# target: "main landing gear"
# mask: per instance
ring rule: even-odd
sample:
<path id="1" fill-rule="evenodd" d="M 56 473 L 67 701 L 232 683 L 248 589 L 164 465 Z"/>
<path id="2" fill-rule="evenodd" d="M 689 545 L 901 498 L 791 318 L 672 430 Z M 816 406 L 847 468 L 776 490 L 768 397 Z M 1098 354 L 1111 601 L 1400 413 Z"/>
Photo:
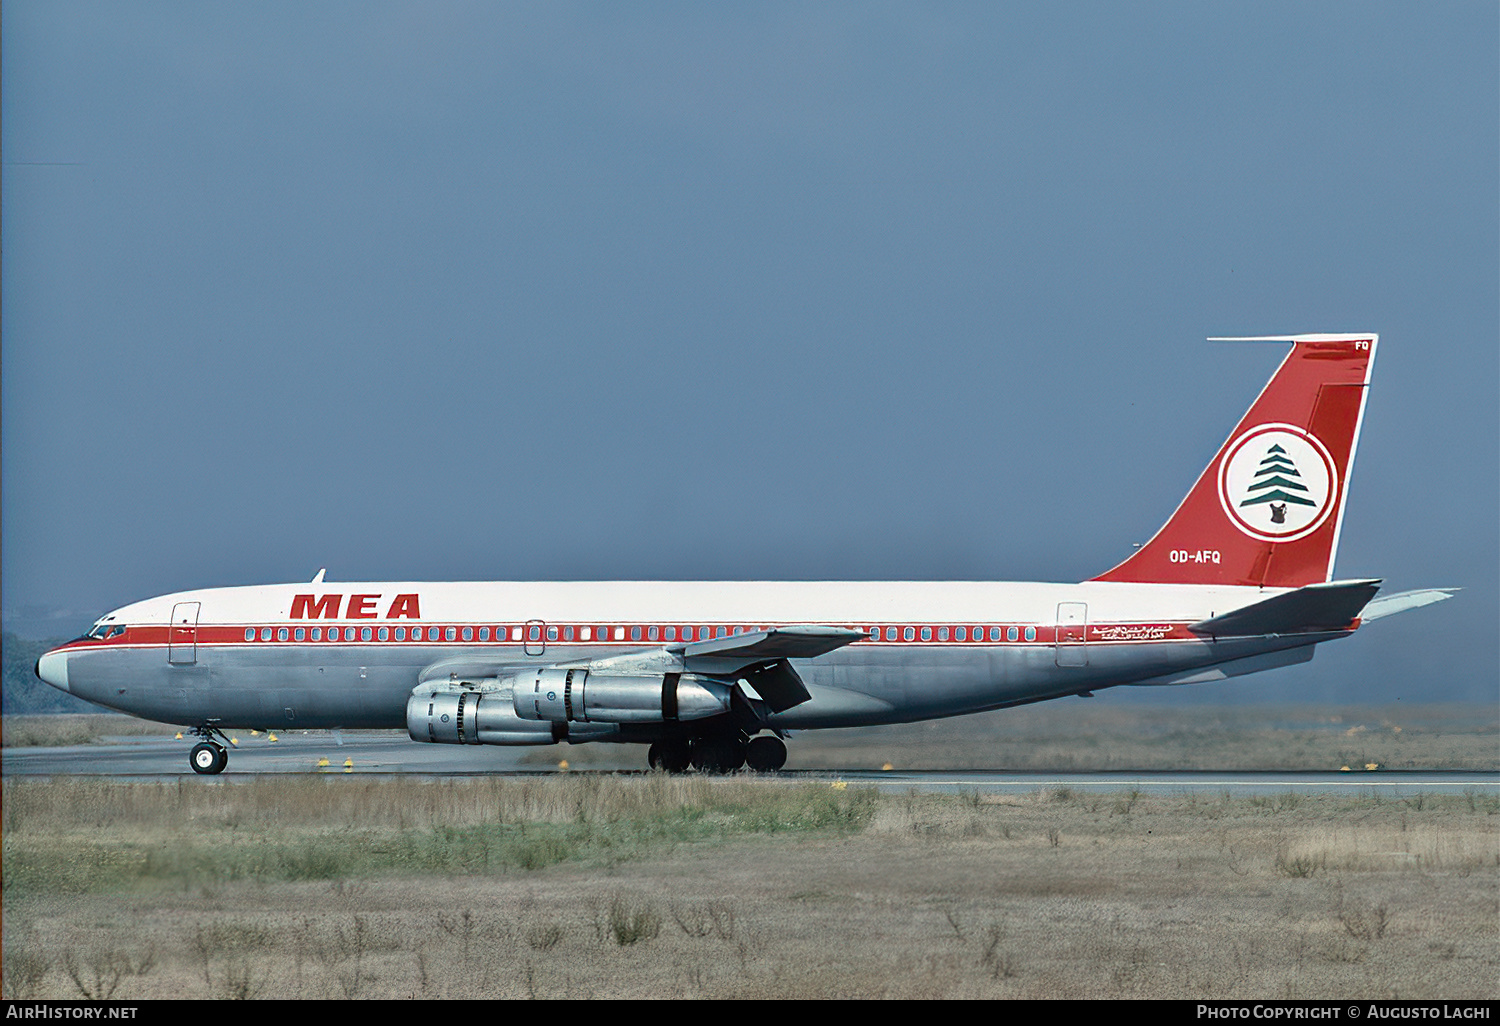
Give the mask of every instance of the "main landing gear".
<path id="1" fill-rule="evenodd" d="M 751 739 L 745 747 L 746 764 L 753 770 L 764 772 L 772 772 L 780 770 L 786 764 L 787 754 L 786 744 L 779 738 L 773 735 L 763 735 Z"/>
<path id="2" fill-rule="evenodd" d="M 758 772 L 773 772 L 785 766 L 787 755 L 786 744 L 776 735 L 763 735 L 747 740 L 740 736 L 719 735 L 694 739 L 690 741 L 665 741 L 652 744 L 648 752 L 648 761 L 651 767 L 671 773 L 680 773 L 691 767 L 703 773 L 730 773 L 746 766 Z"/>
<path id="3" fill-rule="evenodd" d="M 214 739 L 225 735 L 214 727 L 196 727 L 193 733 L 203 739 L 191 749 L 189 759 L 190 765 L 196 773 L 210 775 L 221 773 L 226 768 L 228 761 L 228 752 L 226 747 Z"/>
<path id="4" fill-rule="evenodd" d="M 689 743 L 685 741 L 666 741 L 651 744 L 648 750 L 648 763 L 652 769 L 659 769 L 671 773 L 679 773 L 684 771 L 690 766 L 692 753 Z"/>

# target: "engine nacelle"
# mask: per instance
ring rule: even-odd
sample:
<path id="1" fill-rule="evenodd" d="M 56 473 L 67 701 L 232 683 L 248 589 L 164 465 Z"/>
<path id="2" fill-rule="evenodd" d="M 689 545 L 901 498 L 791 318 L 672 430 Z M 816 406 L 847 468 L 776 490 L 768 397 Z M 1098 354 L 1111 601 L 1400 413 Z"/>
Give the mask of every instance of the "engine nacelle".
<path id="1" fill-rule="evenodd" d="M 408 701 L 407 718 L 409 736 L 415 741 L 457 744 L 546 745 L 561 740 L 551 729 L 539 729 L 540 725 L 520 720 L 515 714 L 507 696 L 476 691 L 435 691 L 414 693 Z"/>
<path id="2" fill-rule="evenodd" d="M 409 736 L 416 741 L 457 744 L 545 745 L 562 739 L 535 722 L 521 721 L 504 695 L 474 691 L 451 691 L 415 692 L 408 701 L 407 718 Z"/>
<path id="3" fill-rule="evenodd" d="M 523 720 L 515 714 L 511 694 L 503 690 L 452 690 L 428 685 L 414 692 L 408 701 L 407 718 L 409 736 L 415 741 L 454 744 L 517 746 L 548 745 L 562 741 L 577 743 L 607 739 L 619 733 L 614 723 L 595 724 L 577 728 L 565 723 L 539 723 L 534 720 Z M 494 679 L 480 682 L 495 685 Z"/>
<path id="4" fill-rule="evenodd" d="M 726 713 L 730 707 L 730 687 L 718 681 L 677 673 L 635 675 L 594 673 L 584 669 L 544 668 L 516 676 L 513 695 L 513 712 L 526 721 L 638 723 L 655 723 L 700 719 Z"/>

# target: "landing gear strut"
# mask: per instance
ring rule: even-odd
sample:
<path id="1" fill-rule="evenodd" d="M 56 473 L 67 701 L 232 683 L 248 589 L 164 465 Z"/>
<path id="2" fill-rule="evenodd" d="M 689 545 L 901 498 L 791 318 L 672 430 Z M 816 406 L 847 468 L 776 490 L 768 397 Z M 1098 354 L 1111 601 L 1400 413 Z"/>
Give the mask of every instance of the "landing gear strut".
<path id="1" fill-rule="evenodd" d="M 221 773 L 227 767 L 228 753 L 226 748 L 214 739 L 216 735 L 222 737 L 222 732 L 210 727 L 195 728 L 194 733 L 203 740 L 192 748 L 189 759 L 190 765 L 196 773 L 210 775 Z"/>

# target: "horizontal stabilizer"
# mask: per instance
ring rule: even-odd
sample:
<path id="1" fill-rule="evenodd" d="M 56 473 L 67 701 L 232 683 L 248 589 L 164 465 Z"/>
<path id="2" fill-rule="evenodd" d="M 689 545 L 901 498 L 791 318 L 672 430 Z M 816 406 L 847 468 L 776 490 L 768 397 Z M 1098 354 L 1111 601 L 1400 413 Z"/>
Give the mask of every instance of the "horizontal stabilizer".
<path id="1" fill-rule="evenodd" d="M 1365 622 L 1370 622 L 1381 618 L 1449 599 L 1460 589 L 1454 588 L 1437 588 L 1407 591 L 1379 597 L 1370 602 L 1363 610 L 1360 618 Z"/>
<path id="2" fill-rule="evenodd" d="M 1313 632 L 1346 629 L 1372 599 L 1382 581 L 1373 579 L 1312 584 L 1191 625 L 1188 629 L 1196 634 L 1219 636 L 1251 636 Z"/>
<path id="3" fill-rule="evenodd" d="M 1308 644 L 1292 648 L 1234 660 L 1202 668 L 1185 670 L 1133 683 L 1138 686 L 1179 685 L 1209 683 L 1272 669 L 1305 663 L 1313 659 L 1317 644 Z"/>
<path id="4" fill-rule="evenodd" d="M 863 633 L 852 629 L 820 625 L 791 625 L 685 644 L 681 649 L 684 656 L 689 658 L 706 657 L 753 660 L 793 658 L 814 658 L 863 638 Z"/>

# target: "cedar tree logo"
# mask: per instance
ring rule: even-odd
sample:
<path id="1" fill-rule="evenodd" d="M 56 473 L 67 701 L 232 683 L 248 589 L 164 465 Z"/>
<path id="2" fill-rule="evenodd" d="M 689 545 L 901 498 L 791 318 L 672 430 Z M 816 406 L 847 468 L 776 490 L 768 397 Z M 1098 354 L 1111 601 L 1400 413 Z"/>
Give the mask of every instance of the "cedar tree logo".
<path id="1" fill-rule="evenodd" d="M 1323 523 L 1336 504 L 1339 479 L 1332 458 L 1321 442 L 1308 432 L 1289 424 L 1265 424 L 1247 431 L 1230 445 L 1220 465 L 1218 482 L 1221 505 L 1232 523 L 1247 536 L 1266 541 L 1292 541 L 1309 535 Z"/>

